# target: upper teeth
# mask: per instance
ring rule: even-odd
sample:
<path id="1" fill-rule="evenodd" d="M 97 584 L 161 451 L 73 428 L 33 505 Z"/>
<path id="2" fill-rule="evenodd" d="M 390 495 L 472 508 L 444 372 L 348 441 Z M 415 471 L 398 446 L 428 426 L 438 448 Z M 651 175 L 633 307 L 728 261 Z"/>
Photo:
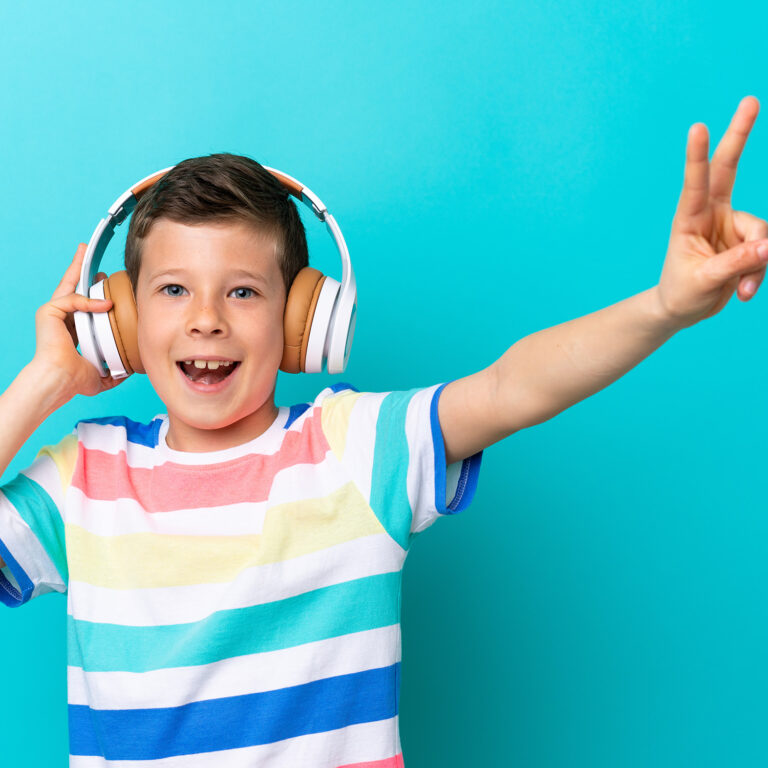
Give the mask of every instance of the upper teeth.
<path id="1" fill-rule="evenodd" d="M 232 361 L 228 360 L 185 360 L 185 364 L 194 364 L 196 368 L 201 369 L 208 367 L 208 368 L 213 370 L 217 369 L 220 365 L 224 366 L 228 366 L 232 364 Z"/>

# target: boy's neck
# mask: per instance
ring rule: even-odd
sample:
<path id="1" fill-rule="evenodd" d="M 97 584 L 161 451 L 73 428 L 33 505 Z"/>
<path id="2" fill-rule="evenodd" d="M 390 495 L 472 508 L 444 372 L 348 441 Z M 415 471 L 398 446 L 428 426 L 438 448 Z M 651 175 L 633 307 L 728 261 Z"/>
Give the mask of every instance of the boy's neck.
<path id="1" fill-rule="evenodd" d="M 279 410 L 274 403 L 273 397 L 270 397 L 260 408 L 242 419 L 228 426 L 216 429 L 206 429 L 195 427 L 186 423 L 168 411 L 169 427 L 166 436 L 166 445 L 173 450 L 187 452 L 210 452 L 223 450 L 241 445 L 255 439 L 265 432 L 275 421 Z"/>

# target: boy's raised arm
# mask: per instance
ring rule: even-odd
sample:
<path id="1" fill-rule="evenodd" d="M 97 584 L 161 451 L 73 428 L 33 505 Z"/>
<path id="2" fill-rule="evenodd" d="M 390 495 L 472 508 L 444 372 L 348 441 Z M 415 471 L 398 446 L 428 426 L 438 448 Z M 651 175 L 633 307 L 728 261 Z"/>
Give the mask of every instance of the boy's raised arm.
<path id="1" fill-rule="evenodd" d="M 121 381 L 108 377 L 102 378 L 95 367 L 78 354 L 76 349 L 77 339 L 71 314 L 76 310 L 95 312 L 109 310 L 112 300 L 95 300 L 74 293 L 79 277 L 80 268 L 86 245 L 80 244 L 74 258 L 51 299 L 36 311 L 36 352 L 31 362 L 24 367 L 0 398 L 0 422 L 3 426 L 0 436 L 0 477 L 4 474 L 11 461 L 30 436 L 47 417 L 77 394 L 93 395 L 113 387 Z M 0 567 L 6 566 L 0 557 Z M 0 540 L 4 533 L 0 529 Z"/>
<path id="2" fill-rule="evenodd" d="M 462 459 L 519 430 L 545 421 L 612 383 L 650 354 L 675 333 L 721 311 L 735 291 L 743 302 L 754 296 L 764 276 L 768 254 L 768 223 L 750 214 L 731 209 L 731 197 L 738 161 L 760 107 L 755 97 L 744 98 L 709 164 L 708 157 L 708 133 L 704 124 L 696 124 L 689 129 L 683 190 L 673 222 L 668 251 L 658 285 L 599 311 L 530 335 L 515 343 L 502 357 L 483 371 L 447 384 L 440 398 L 438 412 L 448 463 Z"/>

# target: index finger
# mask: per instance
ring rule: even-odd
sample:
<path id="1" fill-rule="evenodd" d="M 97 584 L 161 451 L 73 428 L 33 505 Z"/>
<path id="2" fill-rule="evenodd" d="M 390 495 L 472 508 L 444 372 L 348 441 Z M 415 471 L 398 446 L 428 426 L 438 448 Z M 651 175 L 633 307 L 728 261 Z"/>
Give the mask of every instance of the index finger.
<path id="1" fill-rule="evenodd" d="M 739 159 L 760 109 L 759 101 L 753 96 L 746 96 L 740 103 L 723 137 L 719 143 L 713 155 L 711 165 L 711 195 L 714 200 L 720 203 L 730 204 Z"/>
<path id="2" fill-rule="evenodd" d="M 705 229 L 705 223 L 700 220 L 701 214 L 706 213 L 709 197 L 708 132 L 704 124 L 696 123 L 689 129 L 686 148 L 686 160 L 683 187 L 672 226 L 679 231 L 699 233 Z"/>
<path id="3" fill-rule="evenodd" d="M 84 243 L 80 243 L 77 248 L 73 259 L 57 287 L 51 297 L 53 299 L 73 293 L 78 285 L 83 257 L 88 245 Z"/>

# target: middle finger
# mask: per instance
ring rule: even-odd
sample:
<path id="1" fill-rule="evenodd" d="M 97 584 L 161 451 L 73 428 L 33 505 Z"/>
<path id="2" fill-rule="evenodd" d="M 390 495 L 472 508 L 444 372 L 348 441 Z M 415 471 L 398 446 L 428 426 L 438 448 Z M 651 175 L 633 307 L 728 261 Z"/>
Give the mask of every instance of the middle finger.
<path id="1" fill-rule="evenodd" d="M 748 96 L 741 101 L 723 137 L 719 143 L 713 155 L 710 167 L 710 189 L 713 200 L 719 203 L 730 204 L 739 159 L 759 111 L 759 102 L 754 96 Z"/>

